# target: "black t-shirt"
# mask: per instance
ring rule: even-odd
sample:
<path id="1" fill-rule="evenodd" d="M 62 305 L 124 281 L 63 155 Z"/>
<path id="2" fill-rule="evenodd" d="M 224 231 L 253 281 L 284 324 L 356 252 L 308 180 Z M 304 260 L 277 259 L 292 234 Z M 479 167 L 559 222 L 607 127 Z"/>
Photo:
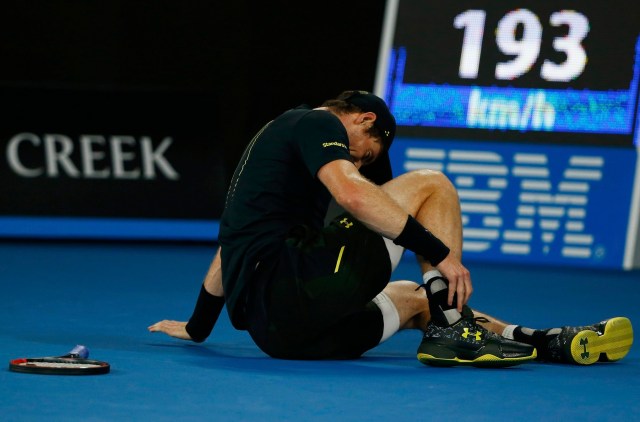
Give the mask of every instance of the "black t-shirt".
<path id="1" fill-rule="evenodd" d="M 317 177 L 317 172 L 323 165 L 338 159 L 351 160 L 347 133 L 339 118 L 327 111 L 310 109 L 304 106 L 286 112 L 265 126 L 248 145 L 236 169 L 229 188 L 220 227 L 219 242 L 222 249 L 222 277 L 228 309 L 233 325 L 237 328 L 244 328 L 243 301 L 249 280 L 258 263 L 262 266 L 274 265 L 271 258 L 280 251 L 291 228 L 297 225 L 304 225 L 321 231 L 331 195 Z"/>

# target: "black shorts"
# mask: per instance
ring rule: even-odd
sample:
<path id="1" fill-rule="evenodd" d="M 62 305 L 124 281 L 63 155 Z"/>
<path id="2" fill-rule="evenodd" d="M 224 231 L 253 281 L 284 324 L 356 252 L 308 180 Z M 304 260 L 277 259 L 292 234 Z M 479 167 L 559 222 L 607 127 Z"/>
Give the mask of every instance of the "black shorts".
<path id="1" fill-rule="evenodd" d="M 370 301 L 383 290 L 390 280 L 391 265 L 384 239 L 347 214 L 342 214 L 336 218 L 320 232 L 298 225 L 286 240 L 286 244 L 273 265 L 264 265 L 268 270 L 262 270 L 259 264 L 249 290 L 247 304 L 248 331 L 258 346 L 270 356 L 288 359 L 341 359 L 354 358 L 377 345 L 381 339 L 383 327 L 382 315 L 378 307 Z"/>

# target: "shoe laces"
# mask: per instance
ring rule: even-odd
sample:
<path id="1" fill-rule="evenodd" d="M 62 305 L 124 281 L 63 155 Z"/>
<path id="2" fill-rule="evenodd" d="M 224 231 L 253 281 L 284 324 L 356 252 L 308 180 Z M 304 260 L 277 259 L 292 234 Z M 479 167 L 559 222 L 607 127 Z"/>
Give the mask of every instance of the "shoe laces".
<path id="1" fill-rule="evenodd" d="M 468 316 L 463 315 L 461 319 L 457 322 L 454 325 L 461 322 L 461 321 L 465 321 L 477 328 L 476 329 L 481 331 L 485 333 L 489 331 L 488 330 L 478 323 L 486 323 L 490 322 L 487 318 L 483 317 L 476 317 L 472 315 Z"/>

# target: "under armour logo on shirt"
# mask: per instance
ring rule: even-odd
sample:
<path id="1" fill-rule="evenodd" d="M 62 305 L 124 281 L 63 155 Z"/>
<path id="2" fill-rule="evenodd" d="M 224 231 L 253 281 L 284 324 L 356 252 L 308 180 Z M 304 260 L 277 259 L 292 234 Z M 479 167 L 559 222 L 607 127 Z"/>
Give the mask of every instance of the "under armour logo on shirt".
<path id="1" fill-rule="evenodd" d="M 349 221 L 346 217 L 339 221 L 340 224 L 344 225 L 344 227 L 348 229 L 349 228 L 352 226 L 353 226 L 354 223 Z"/>

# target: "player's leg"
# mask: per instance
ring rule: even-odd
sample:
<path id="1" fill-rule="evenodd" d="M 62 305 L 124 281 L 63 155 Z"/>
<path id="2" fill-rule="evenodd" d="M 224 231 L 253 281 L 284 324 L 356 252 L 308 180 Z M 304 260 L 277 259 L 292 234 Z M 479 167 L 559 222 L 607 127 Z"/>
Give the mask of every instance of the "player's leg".
<path id="1" fill-rule="evenodd" d="M 426 261 L 418 257 L 423 275 L 423 285 L 417 290 L 415 302 L 408 302 L 406 295 L 410 293 L 392 283 L 384 290 L 400 310 L 414 311 L 407 303 L 421 303 L 417 298 L 422 295 L 424 306 L 422 311 L 407 319 L 403 327 L 408 328 L 421 328 L 426 332 L 418 349 L 418 358 L 421 362 L 436 365 L 448 365 L 466 364 L 478 366 L 512 366 L 535 359 L 536 351 L 531 345 L 520 343 L 503 338 L 478 323 L 482 321 L 490 328 L 499 332 L 504 329 L 505 324 L 473 313 L 466 305 L 462 314 L 457 311 L 455 301 L 453 306 L 448 305 L 448 281 Z M 456 189 L 443 173 L 429 170 L 419 170 L 406 173 L 386 183 L 382 187 L 396 202 L 447 245 L 451 253 L 460 260 L 462 252 L 462 225 L 460 204 Z"/>
<path id="2" fill-rule="evenodd" d="M 521 326 L 511 325 L 492 316 L 478 311 L 473 311 L 473 317 L 478 319 L 481 326 L 491 332 L 536 347 L 539 360 L 561 363 L 571 363 L 587 365 L 600 361 L 617 361 L 626 356 L 633 342 L 633 332 L 631 323 L 627 318 L 617 317 L 590 326 L 578 327 L 565 327 L 541 330 L 534 330 Z M 385 302 L 379 302 L 380 294 L 375 301 L 383 315 L 384 333 L 379 342 L 384 341 L 399 329 L 419 329 L 425 331 L 431 318 L 427 299 L 422 289 L 416 290 L 416 283 L 408 281 L 393 281 L 383 291 Z M 494 360 L 491 347 L 465 363 L 481 366 L 507 366 L 523 362 L 517 356 L 521 351 L 520 346 L 510 352 L 516 352 L 516 359 L 499 361 Z M 435 344 L 435 351 L 430 348 L 433 344 L 432 338 L 430 343 L 422 344 L 419 352 L 423 355 L 431 353 L 432 357 L 424 363 L 447 365 L 463 363 L 452 359 L 442 359 L 443 353 L 442 344 Z M 499 340 L 500 347 L 509 347 L 514 345 Z M 468 331 L 472 336 L 480 331 L 472 328 Z M 439 328 L 431 326 L 432 331 Z"/>
<path id="3" fill-rule="evenodd" d="M 446 176 L 440 172 L 426 169 L 405 173 L 384 184 L 382 188 L 389 195 L 402 207 L 441 240 L 447 246 L 458 261 L 462 261 L 462 222 L 460 204 L 456 189 Z M 443 313 L 435 312 L 432 317 L 441 322 L 450 324 L 460 319 L 461 315 L 456 309 L 456 305 L 448 305 L 450 293 L 447 288 L 434 293 L 431 299 L 438 301 L 437 311 L 441 309 Z M 443 276 L 427 261 L 417 255 L 423 276 L 423 283 L 427 284 L 430 280 Z M 440 303 L 440 298 L 444 298 L 444 302 Z"/>
<path id="4" fill-rule="evenodd" d="M 568 326 L 541 330 L 537 330 L 518 325 L 514 325 L 473 309 L 473 316 L 481 326 L 491 332 L 515 341 L 533 346 L 537 351 L 537 359 L 544 361 L 588 365 L 598 362 L 612 362 L 624 358 L 628 353 L 633 343 L 633 329 L 629 318 L 619 317 L 613 318 L 588 326 L 572 327 Z M 427 298 L 422 289 L 416 290 L 416 283 L 407 281 L 393 281 L 382 291 L 394 307 L 396 313 L 388 311 L 391 306 L 381 307 L 386 336 L 381 341 L 385 340 L 398 329 L 413 329 L 428 330 L 431 315 Z M 428 347 L 421 345 L 422 351 L 428 351 Z"/>
<path id="5" fill-rule="evenodd" d="M 479 325 L 493 333 L 536 347 L 542 360 L 583 364 L 589 364 L 599 361 L 614 361 L 622 359 L 628 352 L 633 342 L 633 333 L 631 322 L 626 318 L 620 317 L 609 319 L 594 325 L 579 327 L 564 327 L 541 330 L 536 330 L 509 324 L 491 316 L 474 310 L 473 313 Z M 383 185 L 383 189 L 420 222 L 442 240 L 460 260 L 462 251 L 462 229 L 461 214 L 457 192 L 446 176 L 437 171 L 421 170 L 406 173 Z M 438 312 L 432 315 L 427 305 L 426 309 L 403 322 L 402 328 L 425 328 L 425 322 L 438 317 Z M 424 283 L 439 275 L 427 262 L 418 257 L 423 274 Z M 431 302 L 442 303 L 443 291 L 432 291 L 434 286 L 442 288 L 442 283 L 435 279 L 430 288 Z M 388 291 L 389 297 L 402 303 L 407 303 L 410 292 Z M 449 310 L 445 312 L 454 314 L 448 321 L 458 319 L 455 310 Z M 421 303 L 417 296 L 411 303 Z"/>
<path id="6" fill-rule="evenodd" d="M 533 345 L 538 350 L 539 360 L 562 363 L 570 363 L 582 365 L 588 365 L 598 362 L 612 362 L 617 361 L 625 357 L 633 344 L 633 329 L 630 320 L 624 317 L 614 317 L 589 326 L 566 326 L 540 330 L 514 325 L 506 325 L 503 332 L 503 336 Z"/>
<path id="7" fill-rule="evenodd" d="M 415 282 L 409 281 L 393 281 L 387 285 L 383 291 L 387 296 L 393 302 L 397 309 L 399 323 L 398 329 L 416 329 L 425 331 L 427 324 L 431 320 L 431 316 L 428 299 L 423 290 L 419 288 Z M 475 310 L 472 311 L 477 318 L 488 321 L 479 323 L 486 329 L 494 333 L 502 335 L 509 326 L 512 330 L 515 326 L 503 321 L 488 314 Z"/>
<path id="8" fill-rule="evenodd" d="M 441 172 L 429 170 L 416 170 L 401 175 L 382 185 L 382 189 L 415 218 L 448 246 L 451 253 L 460 258 L 462 254 L 462 226 L 461 213 L 458 195 L 456 189 L 446 176 Z M 432 268 L 428 262 L 420 259 L 421 269 L 426 272 Z"/>

